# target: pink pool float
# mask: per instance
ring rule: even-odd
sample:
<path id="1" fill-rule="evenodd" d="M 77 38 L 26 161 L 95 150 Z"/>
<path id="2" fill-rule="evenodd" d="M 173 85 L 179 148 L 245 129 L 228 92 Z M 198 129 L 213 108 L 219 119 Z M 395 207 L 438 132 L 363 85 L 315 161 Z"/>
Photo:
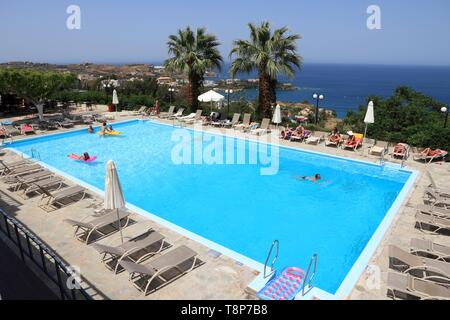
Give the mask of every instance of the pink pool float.
<path id="1" fill-rule="evenodd" d="M 263 300 L 293 300 L 302 289 L 300 284 L 304 282 L 305 274 L 302 269 L 294 267 L 288 267 L 279 274 L 274 276 L 272 280 L 268 282 L 266 286 L 260 291 L 257 294 L 258 297 Z"/>

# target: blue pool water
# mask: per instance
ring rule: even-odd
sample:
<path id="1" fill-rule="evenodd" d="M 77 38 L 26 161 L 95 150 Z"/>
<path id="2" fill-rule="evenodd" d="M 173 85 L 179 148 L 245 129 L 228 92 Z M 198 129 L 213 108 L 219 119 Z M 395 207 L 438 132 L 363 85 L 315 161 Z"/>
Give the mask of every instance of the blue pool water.
<path id="1" fill-rule="evenodd" d="M 272 241 L 276 239 L 280 240 L 280 256 L 277 264 L 279 269 L 289 265 L 307 268 L 311 256 L 316 252 L 319 256 L 319 265 L 315 285 L 331 293 L 335 293 L 391 207 L 410 176 L 409 172 L 284 148 L 280 149 L 280 169 L 277 175 L 263 176 L 259 173 L 262 165 L 175 165 L 171 159 L 172 150 L 176 143 L 171 139 L 174 128 L 149 122 L 135 121 L 115 126 L 124 134 L 120 137 L 102 137 L 84 132 L 76 132 L 13 143 L 13 148 L 29 155 L 34 148 L 39 154 L 43 162 L 104 191 L 105 164 L 110 159 L 116 162 L 126 198 L 128 202 L 179 226 L 263 264 Z M 80 163 L 67 158 L 70 153 L 82 153 L 86 151 L 98 157 L 97 162 L 90 164 Z M 309 176 L 319 173 L 328 181 L 320 184 L 296 180 L 296 176 Z M 245 146 L 235 146 L 245 151 L 256 144 L 247 141 Z M 211 138 L 210 134 L 203 134 L 203 139 Z M 197 140 L 200 134 L 195 132 Z"/>

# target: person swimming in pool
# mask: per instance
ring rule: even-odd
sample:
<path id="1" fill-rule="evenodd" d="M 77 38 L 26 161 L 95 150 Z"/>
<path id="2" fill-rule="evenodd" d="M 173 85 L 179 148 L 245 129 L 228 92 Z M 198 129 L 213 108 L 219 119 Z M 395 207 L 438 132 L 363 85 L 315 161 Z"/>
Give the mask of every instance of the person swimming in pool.
<path id="1" fill-rule="evenodd" d="M 322 178 L 320 174 L 317 174 L 313 177 L 311 177 L 305 176 L 297 178 L 300 180 L 309 181 L 316 183 L 317 183 L 322 180 Z"/>
<path id="2" fill-rule="evenodd" d="M 87 130 L 89 134 L 90 132 L 90 134 L 94 133 L 94 127 L 93 129 L 92 125 L 90 125 Z"/>

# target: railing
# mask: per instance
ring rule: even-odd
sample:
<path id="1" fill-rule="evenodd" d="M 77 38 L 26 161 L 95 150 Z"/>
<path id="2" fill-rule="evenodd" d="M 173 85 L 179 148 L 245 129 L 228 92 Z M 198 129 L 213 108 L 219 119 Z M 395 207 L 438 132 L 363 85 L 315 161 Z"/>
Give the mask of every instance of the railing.
<path id="1" fill-rule="evenodd" d="M 318 255 L 314 254 L 311 259 L 307 272 L 305 276 L 303 285 L 302 294 L 304 296 L 309 293 L 312 289 L 313 288 L 312 283 L 315 277 L 317 269 Z M 309 276 L 312 268 L 313 267 L 312 273 L 310 278 Z M 308 276 L 309 278 L 309 280 L 308 281 Z"/>
<path id="2" fill-rule="evenodd" d="M 264 266 L 264 278 L 266 279 L 273 276 L 275 274 L 276 270 L 274 267 L 276 262 L 278 258 L 279 252 L 279 241 L 277 240 L 275 240 L 272 244 Z M 274 259 L 272 261 L 270 274 L 267 274 L 267 270 L 268 264 L 273 252 L 273 251 L 275 247 L 276 251 Z"/>
<path id="3" fill-rule="evenodd" d="M 29 230 L 17 220 L 0 209 L 0 231 L 4 233 L 18 248 L 22 260 L 27 264 L 27 258 L 45 274 L 49 280 L 58 286 L 61 300 L 92 300 L 92 298 L 80 285 L 76 280 L 77 276 L 61 259 Z M 67 285 L 70 281 L 70 287 Z"/>

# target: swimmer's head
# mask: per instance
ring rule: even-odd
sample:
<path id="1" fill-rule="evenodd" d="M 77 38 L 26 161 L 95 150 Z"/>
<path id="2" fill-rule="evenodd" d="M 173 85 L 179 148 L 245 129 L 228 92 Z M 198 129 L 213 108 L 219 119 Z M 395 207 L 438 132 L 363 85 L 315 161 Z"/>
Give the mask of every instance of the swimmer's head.
<path id="1" fill-rule="evenodd" d="M 316 180 L 320 180 L 321 179 L 321 175 L 320 174 L 316 174 L 315 177 Z"/>

